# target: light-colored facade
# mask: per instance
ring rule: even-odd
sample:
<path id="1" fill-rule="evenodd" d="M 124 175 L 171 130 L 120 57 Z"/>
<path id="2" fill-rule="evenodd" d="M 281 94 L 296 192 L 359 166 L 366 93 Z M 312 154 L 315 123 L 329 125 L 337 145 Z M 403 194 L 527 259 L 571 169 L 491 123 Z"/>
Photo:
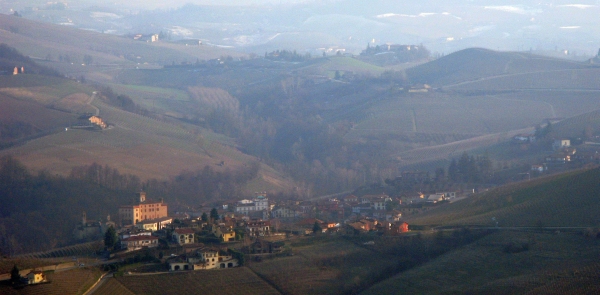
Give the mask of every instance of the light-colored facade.
<path id="1" fill-rule="evenodd" d="M 172 223 L 173 219 L 172 217 L 163 217 L 161 218 L 143 220 L 137 223 L 135 226 L 140 229 L 144 230 L 155 231 L 160 230 L 164 228 L 168 225 Z"/>
<path id="2" fill-rule="evenodd" d="M 40 283 L 47 282 L 47 280 L 45 274 L 41 271 L 30 271 L 26 276 L 27 280 L 27 284 L 36 284 Z"/>
<path id="3" fill-rule="evenodd" d="M 235 212 L 244 215 L 249 215 L 250 213 L 259 211 L 270 210 L 269 202 L 267 197 L 265 193 L 261 193 L 256 196 L 253 200 L 242 200 L 237 203 Z"/>
<path id="4" fill-rule="evenodd" d="M 190 228 L 182 228 L 178 229 L 174 229 L 172 236 L 173 241 L 181 245 L 187 244 L 191 244 L 195 242 L 195 237 L 194 239 L 195 234 L 194 230 Z"/>
<path id="5" fill-rule="evenodd" d="M 157 237 L 146 235 L 140 235 L 136 236 L 131 236 L 127 238 L 121 240 L 121 248 L 129 250 L 136 250 L 141 249 L 146 247 L 150 248 L 157 247 L 159 238 Z"/>
<path id="6" fill-rule="evenodd" d="M 188 256 L 185 260 L 177 259 L 172 262 L 169 262 L 169 271 L 190 270 L 198 270 L 221 269 L 236 267 L 239 265 L 238 260 L 233 258 L 231 255 L 214 250 L 208 249 L 198 250 L 194 256 Z"/>
<path id="7" fill-rule="evenodd" d="M 153 219 L 163 218 L 168 216 L 168 208 L 167 204 L 163 203 L 162 200 L 156 201 L 150 201 L 146 199 L 146 193 L 141 191 L 138 195 L 139 200 L 138 204 L 134 205 L 127 205 L 119 207 L 119 217 L 122 225 L 136 225 L 138 222 L 146 220 Z"/>

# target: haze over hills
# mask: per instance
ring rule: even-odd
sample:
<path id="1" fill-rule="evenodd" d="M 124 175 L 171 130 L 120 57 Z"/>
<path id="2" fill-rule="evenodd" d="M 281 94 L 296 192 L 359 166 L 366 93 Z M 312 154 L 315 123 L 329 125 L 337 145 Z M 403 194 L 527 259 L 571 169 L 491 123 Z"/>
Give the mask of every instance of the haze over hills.
<path id="1" fill-rule="evenodd" d="M 377 44 L 393 43 L 404 44 L 423 44 L 434 52 L 449 53 L 468 47 L 482 47 L 501 50 L 520 51 L 532 50 L 570 57 L 595 54 L 600 45 L 594 38 L 597 34 L 596 17 L 600 8 L 596 2 L 592 0 L 575 3 L 561 0 L 547 1 L 522 1 L 517 4 L 509 4 L 490 0 L 473 2 L 463 1 L 377 1 L 366 3 L 362 1 L 347 0 L 337 1 L 265 1 L 214 3 L 203 1 L 175 2 L 159 6 L 154 2 L 139 5 L 135 2 L 117 5 L 108 5 L 102 2 L 86 1 L 79 3 L 70 3 L 61 9 L 56 9 L 45 3 L 30 1 L 7 2 L 0 9 L 4 13 L 12 13 L 12 9 L 19 11 L 25 17 L 74 27 L 118 34 L 125 34 L 169 32 L 174 39 L 201 39 L 206 43 L 235 47 L 242 50 L 259 54 L 276 49 L 296 49 L 305 52 L 321 52 L 330 48 L 340 48 L 356 54 L 370 42 Z"/>

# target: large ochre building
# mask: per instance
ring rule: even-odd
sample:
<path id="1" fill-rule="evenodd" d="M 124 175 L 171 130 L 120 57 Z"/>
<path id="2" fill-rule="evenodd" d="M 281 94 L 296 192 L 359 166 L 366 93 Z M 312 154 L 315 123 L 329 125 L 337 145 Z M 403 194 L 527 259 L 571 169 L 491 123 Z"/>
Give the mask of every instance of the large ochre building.
<path id="1" fill-rule="evenodd" d="M 168 206 L 162 200 L 156 201 L 146 200 L 146 192 L 141 192 L 137 194 L 138 196 L 138 203 L 134 205 L 124 205 L 119 208 L 119 216 L 122 226 L 131 225 L 135 225 L 139 222 L 146 220 L 166 217 L 168 216 L 167 212 Z"/>

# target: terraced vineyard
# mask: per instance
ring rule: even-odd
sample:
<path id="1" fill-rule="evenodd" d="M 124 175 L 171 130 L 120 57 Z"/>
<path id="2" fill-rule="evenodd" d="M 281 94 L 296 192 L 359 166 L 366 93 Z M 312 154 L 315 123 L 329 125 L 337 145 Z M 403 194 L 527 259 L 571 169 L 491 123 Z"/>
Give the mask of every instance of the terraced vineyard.
<path id="1" fill-rule="evenodd" d="M 600 283 L 597 279 L 600 274 L 600 265 L 597 261 L 600 240 L 586 238 L 579 234 L 546 234 L 527 232 L 517 232 L 501 231 L 485 237 L 469 245 L 443 255 L 421 266 L 411 269 L 373 286 L 360 294 L 391 294 L 401 290 L 408 294 L 596 294 L 600 289 Z M 528 250 L 517 253 L 506 253 L 505 248 L 508 242 L 528 245 Z"/>
<path id="2" fill-rule="evenodd" d="M 129 290 L 117 280 L 110 278 L 112 279 L 107 279 L 99 288 L 92 293 L 90 294 L 99 295 L 112 295 L 116 294 L 123 295 L 134 295 L 136 294 Z"/>
<path id="3" fill-rule="evenodd" d="M 530 227 L 543 226 L 594 227 L 598 225 L 597 213 L 600 208 L 597 196 L 600 195 L 600 188 L 597 184 L 600 180 L 600 169 L 595 169 L 575 171 L 570 173 L 521 182 L 496 189 L 441 207 L 432 209 L 422 214 L 407 216 L 407 221 L 412 224 L 463 225 L 493 225 L 492 216 L 498 221 L 500 226 L 526 226 Z"/>
<path id="4" fill-rule="evenodd" d="M 96 241 L 80 244 L 74 245 L 43 252 L 30 253 L 22 255 L 18 255 L 17 257 L 22 258 L 48 258 L 71 257 L 75 256 L 79 257 L 83 256 L 94 257 L 96 252 L 103 249 L 103 241 Z"/>
<path id="5" fill-rule="evenodd" d="M 241 267 L 237 268 L 223 270 L 201 271 L 174 273 L 155 275 L 138 275 L 125 276 L 109 280 L 116 280 L 123 286 L 134 294 L 145 294 L 149 295 L 156 294 L 239 294 L 280 294 L 276 289 L 272 287 L 247 268 Z M 112 294 L 110 293 L 97 293 L 100 291 L 104 292 L 110 290 L 103 288 L 93 294 Z M 113 282 L 111 288 L 118 288 Z"/>
<path id="6" fill-rule="evenodd" d="M 295 256 L 263 261 L 259 263 L 252 263 L 249 267 L 262 277 L 276 286 L 286 294 L 331 294 L 350 292 L 355 288 L 367 284 L 376 276 L 383 272 L 386 267 L 394 264 L 387 257 L 356 246 L 349 242 L 339 238 L 332 238 L 330 242 L 322 242 L 311 245 L 293 247 Z"/>

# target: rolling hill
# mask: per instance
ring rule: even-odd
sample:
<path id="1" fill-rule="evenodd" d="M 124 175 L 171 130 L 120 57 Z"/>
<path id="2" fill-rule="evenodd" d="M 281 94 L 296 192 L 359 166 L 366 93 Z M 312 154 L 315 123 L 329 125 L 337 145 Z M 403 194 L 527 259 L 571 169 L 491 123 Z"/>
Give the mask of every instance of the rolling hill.
<path id="1" fill-rule="evenodd" d="M 3 119 L 18 120 L 35 126 L 38 132 L 45 132 L 44 136 L 24 142 L 20 145 L 0 151 L 2 155 L 12 154 L 33 170 L 49 169 L 55 173 L 67 175 L 73 167 L 95 162 L 110 166 L 123 172 L 137 175 L 144 179 L 154 178 L 166 179 L 184 170 L 195 171 L 207 165 L 219 170 L 235 170 L 257 159 L 236 150 L 235 140 L 192 125 L 171 123 L 127 112 L 109 105 L 93 97 L 100 96 L 91 93 L 93 89 L 88 86 L 66 79 L 34 75 L 18 75 L 16 76 L 0 76 L 3 86 L 15 87 L 0 87 L 0 97 L 2 104 Z M 102 131 L 71 129 L 66 132 L 64 128 L 76 124 L 78 114 L 96 110 L 112 127 Z M 264 186 L 263 190 L 286 190 L 289 182 L 273 169 L 263 165 L 263 173 L 255 186 Z M 51 131 L 55 133 L 47 135 Z"/>
<path id="2" fill-rule="evenodd" d="M 594 168 L 522 182 L 501 187 L 437 208 L 429 210 L 425 213 L 414 217 L 407 216 L 408 223 L 417 224 L 464 226 L 474 225 L 483 226 L 495 226 L 493 218 L 498 221 L 500 227 L 538 227 L 543 226 L 562 227 L 597 227 L 600 223 L 600 219 L 597 213 L 600 209 L 598 198 L 600 194 L 600 188 L 597 184 L 600 180 L 600 168 Z"/>
<path id="3" fill-rule="evenodd" d="M 547 72 L 570 69 L 582 69 L 589 68 L 591 65 L 572 61 L 539 56 L 520 52 L 499 52 L 487 49 L 479 48 L 471 48 L 458 51 L 435 60 L 406 70 L 408 78 L 411 83 L 419 83 L 430 84 L 437 87 L 444 86 L 470 81 L 476 81 L 488 77 L 505 76 L 509 76 L 517 74 Z"/>
<path id="4" fill-rule="evenodd" d="M 92 64 L 105 65 L 117 65 L 134 67 L 139 64 L 149 63 L 154 64 L 164 64 L 179 63 L 184 61 L 193 62 L 197 60 L 211 59 L 226 55 L 239 56 L 243 55 L 230 50 L 208 46 L 201 46 L 191 47 L 179 44 L 173 44 L 160 41 L 149 43 L 118 36 L 77 29 L 67 26 L 62 26 L 34 21 L 8 15 L 0 14 L 0 39 L 24 54 L 41 60 L 46 59 L 57 62 L 66 63 L 82 64 L 86 54 L 92 57 Z"/>

